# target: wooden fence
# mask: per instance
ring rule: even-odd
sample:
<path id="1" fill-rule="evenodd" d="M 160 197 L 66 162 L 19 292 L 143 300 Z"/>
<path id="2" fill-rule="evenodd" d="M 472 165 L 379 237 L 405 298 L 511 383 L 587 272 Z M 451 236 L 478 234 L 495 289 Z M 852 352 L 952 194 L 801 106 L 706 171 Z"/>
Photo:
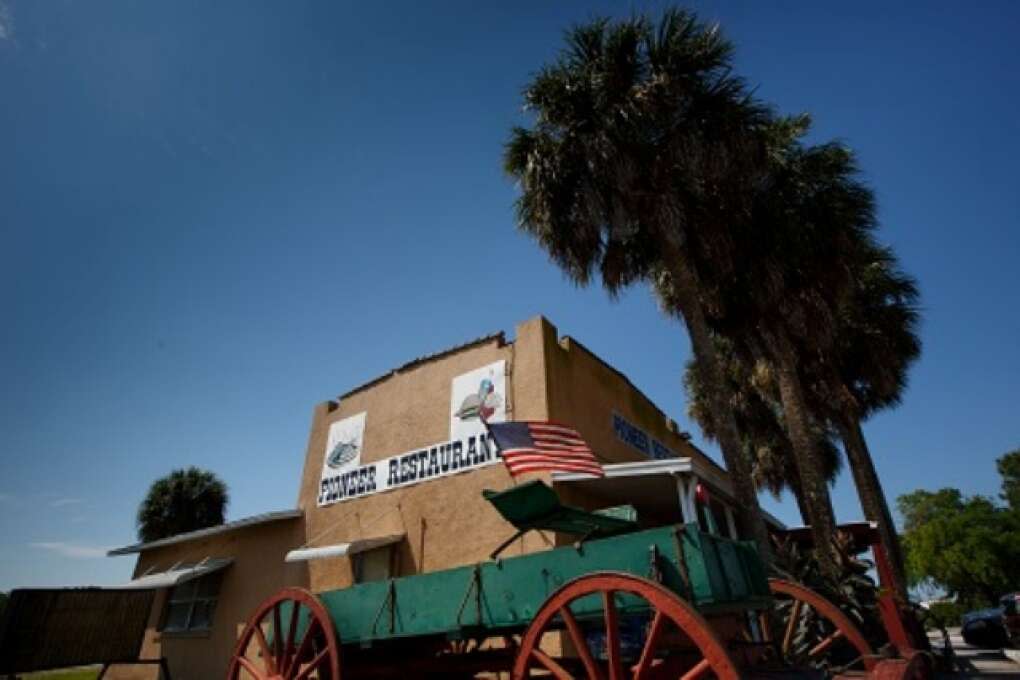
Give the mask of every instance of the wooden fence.
<path id="1" fill-rule="evenodd" d="M 92 664 L 130 662 L 138 659 L 155 590 L 109 590 L 88 588 L 84 589 L 19 589 L 12 592 L 0 625 L 0 674 L 11 674 Z"/>

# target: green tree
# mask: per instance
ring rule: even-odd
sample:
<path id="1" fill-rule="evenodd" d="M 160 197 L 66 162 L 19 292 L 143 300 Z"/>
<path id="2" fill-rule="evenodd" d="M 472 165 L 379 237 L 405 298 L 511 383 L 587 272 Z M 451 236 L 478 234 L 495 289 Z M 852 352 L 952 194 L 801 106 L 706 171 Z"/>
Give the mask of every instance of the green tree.
<path id="1" fill-rule="evenodd" d="M 148 542 L 187 532 L 223 524 L 228 495 L 227 486 L 211 472 L 194 467 L 178 469 L 152 483 L 146 497 L 140 505 L 137 516 L 138 534 L 140 540 Z"/>
<path id="2" fill-rule="evenodd" d="M 559 57 L 540 71 L 524 91 L 526 109 L 535 116 L 532 128 L 514 128 L 503 157 L 505 169 L 519 184 L 522 193 L 516 204 L 519 228 L 534 237 L 573 281 L 585 286 L 597 275 L 611 295 L 628 285 L 665 271 L 671 278 L 675 310 L 685 323 L 718 420 L 717 438 L 752 536 L 764 553 L 770 548 L 751 476 L 751 464 L 741 446 L 719 360 L 712 345 L 702 272 L 734 271 L 730 227 L 748 213 L 749 187 L 758 182 L 766 159 L 762 135 L 772 116 L 752 99 L 744 82 L 732 73 L 732 47 L 716 27 L 700 24 L 693 14 L 670 9 L 656 25 L 643 17 L 612 23 L 602 18 L 572 30 Z"/>
<path id="3" fill-rule="evenodd" d="M 932 581 L 968 607 L 991 606 L 1003 593 L 1016 588 L 1016 566 L 1020 561 L 1020 521 L 1017 513 L 997 506 L 988 498 L 980 496 L 964 497 L 958 489 L 945 488 L 935 492 L 920 490 L 900 496 L 897 503 L 904 520 L 903 544 L 905 549 L 908 580 L 914 585 Z"/>
<path id="4" fill-rule="evenodd" d="M 9 596 L 7 593 L 0 591 L 0 621 L 2 621 L 4 613 L 6 609 L 9 598 Z"/>
<path id="5" fill-rule="evenodd" d="M 1020 449 L 1015 449 L 996 460 L 998 472 L 1003 477 L 1001 498 L 1014 510 L 1020 512 Z"/>

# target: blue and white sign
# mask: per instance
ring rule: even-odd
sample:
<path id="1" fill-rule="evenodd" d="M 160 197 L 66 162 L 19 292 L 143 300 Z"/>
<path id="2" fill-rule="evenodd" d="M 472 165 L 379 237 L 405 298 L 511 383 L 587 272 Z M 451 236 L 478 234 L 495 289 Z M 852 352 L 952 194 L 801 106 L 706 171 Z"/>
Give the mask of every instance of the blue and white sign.
<path id="1" fill-rule="evenodd" d="M 642 429 L 631 423 L 618 413 L 613 412 L 612 417 L 613 429 L 618 439 L 627 444 L 649 458 L 656 459 L 666 459 L 679 457 L 676 453 L 656 439 L 651 437 Z"/>

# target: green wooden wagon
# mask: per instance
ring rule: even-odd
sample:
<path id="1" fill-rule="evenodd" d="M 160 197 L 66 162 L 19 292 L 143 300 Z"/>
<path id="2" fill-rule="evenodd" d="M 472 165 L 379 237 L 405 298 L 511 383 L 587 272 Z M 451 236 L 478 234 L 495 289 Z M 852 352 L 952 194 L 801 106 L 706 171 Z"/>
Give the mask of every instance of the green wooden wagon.
<path id="1" fill-rule="evenodd" d="M 575 544 L 500 560 L 500 545 L 490 560 L 473 565 L 359 585 L 317 594 L 287 587 L 261 605 L 242 633 L 230 663 L 227 679 L 286 680 L 389 677 L 410 678 L 536 677 L 634 680 L 750 677 L 767 669 L 787 675 L 809 669 L 836 672 L 828 658 L 839 658 L 860 672 L 906 678 L 919 664 L 899 663 L 893 671 L 878 658 L 855 626 L 835 607 L 816 594 L 791 582 L 770 580 L 753 544 L 705 533 L 693 524 L 641 528 L 628 507 L 592 513 L 563 506 L 548 485 L 535 481 L 500 492 L 484 492 L 486 497 L 517 531 L 548 530 L 577 537 Z M 794 641 L 807 619 L 825 622 L 821 639 L 796 658 Z"/>

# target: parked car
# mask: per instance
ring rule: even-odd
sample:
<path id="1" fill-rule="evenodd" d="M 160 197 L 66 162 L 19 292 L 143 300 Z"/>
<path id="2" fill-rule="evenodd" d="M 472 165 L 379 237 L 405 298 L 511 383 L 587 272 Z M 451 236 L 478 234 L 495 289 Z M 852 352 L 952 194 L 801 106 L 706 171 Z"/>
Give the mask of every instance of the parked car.
<path id="1" fill-rule="evenodd" d="M 997 607 L 975 611 L 963 614 L 961 633 L 967 643 L 977 647 L 999 649 L 1008 645 L 1020 646 L 1020 592 L 1003 595 Z"/>
<path id="2" fill-rule="evenodd" d="M 1020 592 L 1004 595 L 1000 601 L 1000 607 L 1002 611 L 1003 624 L 1009 641 L 1013 647 L 1020 647 Z"/>
<path id="3" fill-rule="evenodd" d="M 1004 621 L 1004 615 L 1003 606 L 969 612 L 963 615 L 962 620 L 961 634 L 965 642 L 976 647 L 990 649 L 1002 649 L 1006 644 L 1008 638 Z"/>

